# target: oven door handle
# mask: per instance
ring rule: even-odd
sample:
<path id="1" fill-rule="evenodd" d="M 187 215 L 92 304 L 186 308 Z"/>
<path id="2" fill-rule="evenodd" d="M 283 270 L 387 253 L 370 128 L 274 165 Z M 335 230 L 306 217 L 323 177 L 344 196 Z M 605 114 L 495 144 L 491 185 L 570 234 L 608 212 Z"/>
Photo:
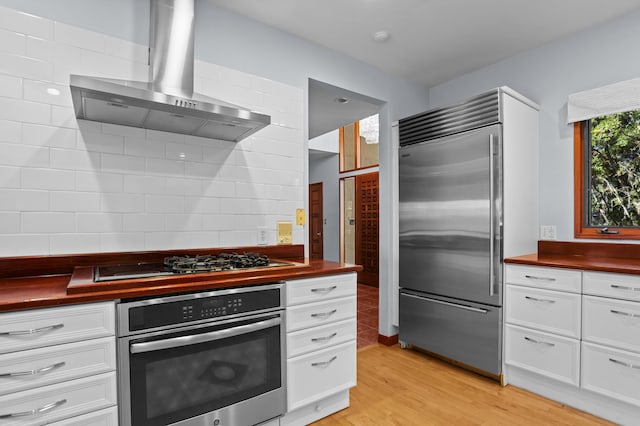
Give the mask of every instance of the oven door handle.
<path id="1" fill-rule="evenodd" d="M 179 347 L 201 343 L 232 337 L 257 331 L 272 327 L 282 323 L 281 317 L 278 317 L 249 324 L 211 332 L 171 338 L 148 342 L 134 343 L 130 345 L 130 350 L 131 354 L 149 352 L 159 350 Z"/>

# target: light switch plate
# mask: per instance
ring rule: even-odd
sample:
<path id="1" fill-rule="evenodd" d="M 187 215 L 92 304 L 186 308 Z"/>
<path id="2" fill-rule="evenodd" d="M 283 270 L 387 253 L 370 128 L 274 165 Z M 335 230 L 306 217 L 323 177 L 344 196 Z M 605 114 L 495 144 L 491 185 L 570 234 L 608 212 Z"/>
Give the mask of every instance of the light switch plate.
<path id="1" fill-rule="evenodd" d="M 545 240 L 555 240 L 557 239 L 557 235 L 556 226 L 554 225 L 542 225 L 540 231 L 540 239 Z"/>

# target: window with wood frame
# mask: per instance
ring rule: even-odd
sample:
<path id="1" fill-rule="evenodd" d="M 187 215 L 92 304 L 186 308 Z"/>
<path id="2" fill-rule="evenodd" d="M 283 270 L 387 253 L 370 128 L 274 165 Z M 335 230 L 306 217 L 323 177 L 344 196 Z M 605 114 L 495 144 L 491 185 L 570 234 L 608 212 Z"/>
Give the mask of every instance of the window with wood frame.
<path id="1" fill-rule="evenodd" d="M 342 172 L 377 166 L 379 163 L 378 133 L 379 135 L 378 113 L 362 120 L 350 124 L 339 129 L 339 135 L 340 145 L 339 154 L 340 164 L 339 171 Z"/>
<path id="2" fill-rule="evenodd" d="M 610 114 L 574 123 L 574 229 L 576 238 L 635 239 L 640 239 L 640 109 L 626 112 Z"/>

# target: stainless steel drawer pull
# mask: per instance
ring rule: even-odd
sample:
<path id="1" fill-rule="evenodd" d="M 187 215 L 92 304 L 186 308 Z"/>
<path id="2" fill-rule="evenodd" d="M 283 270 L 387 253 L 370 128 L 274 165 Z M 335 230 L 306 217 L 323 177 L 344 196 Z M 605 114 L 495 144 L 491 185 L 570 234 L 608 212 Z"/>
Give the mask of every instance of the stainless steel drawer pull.
<path id="1" fill-rule="evenodd" d="M 640 291 L 640 288 L 624 286 L 613 284 L 611 284 L 610 287 L 616 289 L 620 290 L 635 291 Z"/>
<path id="2" fill-rule="evenodd" d="M 640 369 L 640 365 L 631 364 L 626 362 L 621 361 L 611 358 L 609 358 L 609 361 L 616 364 L 624 366 L 629 368 L 636 369 Z"/>
<path id="3" fill-rule="evenodd" d="M 13 331 L 7 332 L 0 332 L 0 336 L 13 335 L 25 335 L 34 334 L 57 329 L 64 327 L 64 324 L 55 324 L 55 325 L 38 328 L 33 329 Z"/>
<path id="4" fill-rule="evenodd" d="M 541 299 L 529 296 L 525 296 L 525 300 L 526 299 L 537 302 L 548 303 L 556 303 L 556 301 L 555 300 L 545 299 Z"/>
<path id="5" fill-rule="evenodd" d="M 337 356 L 333 356 L 330 360 L 322 362 L 315 362 L 311 364 L 311 366 L 316 367 L 325 367 L 329 365 L 337 359 Z"/>
<path id="6" fill-rule="evenodd" d="M 9 418 L 22 417 L 34 415 L 43 413 L 49 411 L 58 407 L 66 403 L 68 401 L 65 399 L 60 400 L 32 410 L 24 412 L 13 413 L 7 414 L 1 414 L 0 419 L 5 419 Z"/>
<path id="7" fill-rule="evenodd" d="M 67 364 L 64 362 L 60 362 L 48 366 L 39 368 L 37 369 L 19 372 L 3 373 L 0 374 L 0 378 L 11 377 L 31 375 L 36 375 L 40 374 L 62 367 Z"/>
<path id="8" fill-rule="evenodd" d="M 528 337 L 524 337 L 524 339 L 532 343 L 537 344 L 545 345 L 550 347 L 554 347 L 555 345 L 555 344 L 548 342 L 539 341 Z"/>
<path id="9" fill-rule="evenodd" d="M 332 311 L 321 313 L 315 313 L 311 314 L 311 317 L 316 318 L 326 318 L 336 313 L 337 311 L 337 309 L 333 309 Z"/>
<path id="10" fill-rule="evenodd" d="M 614 314 L 621 315 L 634 318 L 640 318 L 640 314 L 633 314 L 621 311 L 614 310 L 610 310 L 610 312 Z"/>
<path id="11" fill-rule="evenodd" d="M 556 281 L 556 278 L 544 277 L 535 276 L 529 275 L 525 275 L 525 278 L 535 280 L 550 282 L 552 282 Z"/>
<path id="12" fill-rule="evenodd" d="M 334 285 L 334 286 L 329 287 L 325 288 L 313 288 L 312 287 L 311 292 L 316 293 L 328 293 L 336 289 L 338 287 Z"/>
<path id="13" fill-rule="evenodd" d="M 313 342 L 325 342 L 330 340 L 336 336 L 337 336 L 337 332 L 334 332 L 334 333 L 328 336 L 323 337 L 313 338 L 310 340 Z"/>

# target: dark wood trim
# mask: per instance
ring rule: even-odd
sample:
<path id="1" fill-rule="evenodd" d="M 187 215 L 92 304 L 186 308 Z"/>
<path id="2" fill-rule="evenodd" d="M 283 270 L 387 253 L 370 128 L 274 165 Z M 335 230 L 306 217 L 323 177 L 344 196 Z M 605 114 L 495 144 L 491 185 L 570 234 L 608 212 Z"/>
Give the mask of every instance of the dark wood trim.
<path id="1" fill-rule="evenodd" d="M 140 252 L 127 252 L 95 253 L 64 255 L 5 257 L 0 257 L 0 278 L 10 278 L 32 276 L 71 274 L 75 267 L 141 262 L 161 262 L 166 256 L 177 255 L 218 254 L 224 252 L 236 252 L 241 253 L 258 252 L 275 259 L 298 261 L 304 261 L 304 245 L 277 245 L 275 246 L 258 246 L 187 249 Z"/>
<path id="2" fill-rule="evenodd" d="M 382 344 L 386 346 L 392 346 L 398 343 L 398 335 L 387 336 L 379 334 L 378 335 L 378 343 Z"/>
<path id="3" fill-rule="evenodd" d="M 618 234 L 605 234 L 599 233 L 601 227 L 586 227 L 583 220 L 584 216 L 585 201 L 584 197 L 586 193 L 584 186 L 585 178 L 585 152 L 587 141 L 585 141 L 585 127 L 588 123 L 583 121 L 574 123 L 574 234 L 575 238 L 603 239 L 604 240 L 631 240 L 640 239 L 640 228 L 629 228 L 607 227 L 612 231 L 618 231 Z"/>
<path id="4" fill-rule="evenodd" d="M 544 241 L 540 240 L 538 243 L 538 257 L 555 256 L 601 258 L 632 259 L 637 262 L 640 258 L 640 244 L 622 243 L 579 242 Z"/>

